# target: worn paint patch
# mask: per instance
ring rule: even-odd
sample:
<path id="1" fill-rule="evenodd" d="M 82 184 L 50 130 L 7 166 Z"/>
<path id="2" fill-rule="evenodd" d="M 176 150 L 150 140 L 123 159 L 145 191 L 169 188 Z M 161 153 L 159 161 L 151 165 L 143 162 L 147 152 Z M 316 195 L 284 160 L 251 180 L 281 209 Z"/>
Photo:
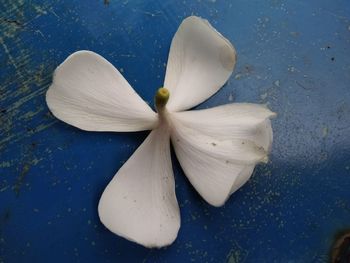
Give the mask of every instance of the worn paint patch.
<path id="1" fill-rule="evenodd" d="M 248 251 L 244 249 L 235 242 L 234 242 L 232 248 L 227 255 L 226 259 L 227 259 L 226 263 L 241 263 L 245 262 L 248 255 Z"/>
<path id="2" fill-rule="evenodd" d="M 19 176 L 17 177 L 16 182 L 13 188 L 17 196 L 18 195 L 19 195 L 20 190 L 22 185 L 23 185 L 25 178 L 30 169 L 30 164 L 26 163 L 23 167 L 21 171 Z"/>
<path id="3" fill-rule="evenodd" d="M 25 109 L 26 104 L 42 96 L 45 92 L 51 80 L 51 75 L 54 65 L 49 61 L 43 61 L 41 64 L 33 63 L 32 58 L 36 53 L 22 38 L 24 33 L 29 31 L 34 34 L 31 24 L 34 20 L 48 13 L 52 8 L 46 4 L 40 5 L 19 0 L 13 1 L 0 2 L 0 32 L 2 32 L 0 39 L 0 51 L 4 56 L 6 66 L 2 69 L 3 75 L 1 76 L 0 95 L 0 101 L 2 106 L 0 110 L 0 150 L 18 136 L 17 132 L 22 133 L 17 127 L 19 125 L 18 120 L 22 120 L 29 122 L 45 108 L 39 106 L 36 110 L 29 112 Z"/>
<path id="4" fill-rule="evenodd" d="M 7 168 L 11 166 L 11 163 L 8 161 L 4 161 L 0 163 L 0 168 Z"/>
<path id="5" fill-rule="evenodd" d="M 34 151 L 37 142 L 28 139 L 49 128 L 58 121 L 50 115 L 45 103 L 44 95 L 52 79 L 52 73 L 55 67 L 49 51 L 43 50 L 38 51 L 31 42 L 31 36 L 35 41 L 38 37 L 45 41 L 45 35 L 33 25 L 35 20 L 50 13 L 55 14 L 50 2 L 40 4 L 30 1 L 15 0 L 11 1 L 0 1 L 0 55 L 3 67 L 0 78 L 0 156 L 5 158 L 0 165 L 0 169 L 6 169 L 0 185 L 0 193 L 12 189 L 17 196 L 25 184 L 32 168 L 44 159 Z M 17 152 L 16 156 L 6 155 L 15 147 Z"/>

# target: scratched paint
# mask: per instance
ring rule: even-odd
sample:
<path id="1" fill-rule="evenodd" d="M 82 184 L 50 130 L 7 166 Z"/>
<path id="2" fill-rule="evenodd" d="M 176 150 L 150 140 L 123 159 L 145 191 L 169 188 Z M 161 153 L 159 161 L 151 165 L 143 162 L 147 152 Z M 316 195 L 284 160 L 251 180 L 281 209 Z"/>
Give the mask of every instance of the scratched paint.
<path id="1" fill-rule="evenodd" d="M 57 121 L 52 118 L 46 118 L 49 116 L 47 108 L 36 102 L 42 100 L 45 92 L 51 80 L 52 72 L 54 67 L 49 60 L 34 64 L 35 50 L 28 45 L 24 40 L 26 34 L 38 36 L 38 31 L 31 26 L 33 21 L 48 13 L 49 6 L 45 5 L 42 6 L 19 0 L 17 1 L 4 1 L 0 3 L 0 33 L 0 43 L 3 65 L 0 89 L 0 156 L 5 156 L 12 144 L 23 144 L 26 138 L 30 138 L 35 134 L 40 132 L 52 126 Z M 22 187 L 25 183 L 31 167 L 37 165 L 42 158 L 38 158 L 34 153 L 27 151 L 29 147 L 25 146 L 20 148 L 18 153 L 15 158 L 4 158 L 0 166 L 1 168 L 14 171 L 12 178 L 2 180 L 0 187 L 1 192 L 13 190 L 18 196 Z"/>

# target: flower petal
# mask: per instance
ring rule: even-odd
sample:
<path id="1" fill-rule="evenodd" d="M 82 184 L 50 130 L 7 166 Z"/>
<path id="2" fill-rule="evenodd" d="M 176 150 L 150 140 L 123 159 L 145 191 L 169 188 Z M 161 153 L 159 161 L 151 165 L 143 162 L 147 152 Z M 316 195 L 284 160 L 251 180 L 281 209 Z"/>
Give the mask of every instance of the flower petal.
<path id="1" fill-rule="evenodd" d="M 171 137 L 177 157 L 186 175 L 191 183 L 203 198 L 209 203 L 215 206 L 219 206 L 223 205 L 230 195 L 239 188 L 250 178 L 255 166 L 259 162 L 265 162 L 272 143 L 272 132 L 270 120 L 268 118 L 275 114 L 263 106 L 254 104 L 240 104 L 236 104 L 224 105 L 210 109 L 194 111 L 171 113 L 171 120 L 172 126 L 171 133 Z"/>
<path id="2" fill-rule="evenodd" d="M 47 92 L 46 97 L 47 104 L 51 111 L 55 116 L 63 121 L 81 129 L 91 131 L 135 131 L 151 129 L 156 126 L 157 120 L 157 115 L 152 110 L 138 95 L 115 67 L 98 54 L 88 51 L 78 51 L 67 58 L 56 70 L 54 75 L 53 82 Z"/>
<path id="3" fill-rule="evenodd" d="M 206 109 L 172 113 L 171 116 L 174 117 L 181 122 L 181 125 L 194 129 L 207 136 L 223 140 L 238 139 L 243 139 L 253 141 L 258 147 L 263 147 L 265 151 L 269 152 L 272 142 L 272 134 L 271 123 L 269 119 L 275 117 L 277 114 L 269 110 L 265 105 L 248 103 L 233 103 Z"/>
<path id="4" fill-rule="evenodd" d="M 106 188 L 101 197 L 98 209 L 101 222 L 110 230 L 116 234 L 147 247 L 162 247 L 170 244 L 176 239 L 180 224 L 180 216 L 179 209 L 175 193 L 175 186 L 171 163 L 169 133 L 166 129 L 159 128 L 152 131 L 143 143 L 122 167 Z"/>
<path id="5" fill-rule="evenodd" d="M 192 16 L 185 19 L 180 26 L 172 41 L 168 62 L 164 86 L 170 91 L 170 96 L 167 108 L 171 111 L 180 111 L 191 108 L 206 100 L 220 89 L 231 75 L 236 61 L 236 53 L 234 48 L 231 43 L 212 27 L 208 21 L 194 16 Z"/>

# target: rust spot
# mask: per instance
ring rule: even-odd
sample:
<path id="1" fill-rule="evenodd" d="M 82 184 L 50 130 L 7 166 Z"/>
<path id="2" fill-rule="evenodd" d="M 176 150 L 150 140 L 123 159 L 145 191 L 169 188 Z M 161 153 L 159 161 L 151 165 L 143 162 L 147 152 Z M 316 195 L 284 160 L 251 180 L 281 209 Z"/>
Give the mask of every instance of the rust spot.
<path id="1" fill-rule="evenodd" d="M 347 229 L 347 230 L 340 232 L 336 237 L 331 250 L 331 263 L 349 263 L 350 261 L 350 229 Z"/>

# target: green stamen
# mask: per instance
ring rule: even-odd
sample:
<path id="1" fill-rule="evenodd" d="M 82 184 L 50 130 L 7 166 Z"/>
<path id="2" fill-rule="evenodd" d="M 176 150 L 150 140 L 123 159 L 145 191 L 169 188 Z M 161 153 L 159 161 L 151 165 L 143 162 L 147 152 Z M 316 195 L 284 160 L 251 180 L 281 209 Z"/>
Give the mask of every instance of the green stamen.
<path id="1" fill-rule="evenodd" d="M 169 93 L 168 89 L 164 88 L 159 88 L 155 96 L 155 105 L 158 112 L 160 111 L 164 108 L 168 101 L 170 93 Z"/>

